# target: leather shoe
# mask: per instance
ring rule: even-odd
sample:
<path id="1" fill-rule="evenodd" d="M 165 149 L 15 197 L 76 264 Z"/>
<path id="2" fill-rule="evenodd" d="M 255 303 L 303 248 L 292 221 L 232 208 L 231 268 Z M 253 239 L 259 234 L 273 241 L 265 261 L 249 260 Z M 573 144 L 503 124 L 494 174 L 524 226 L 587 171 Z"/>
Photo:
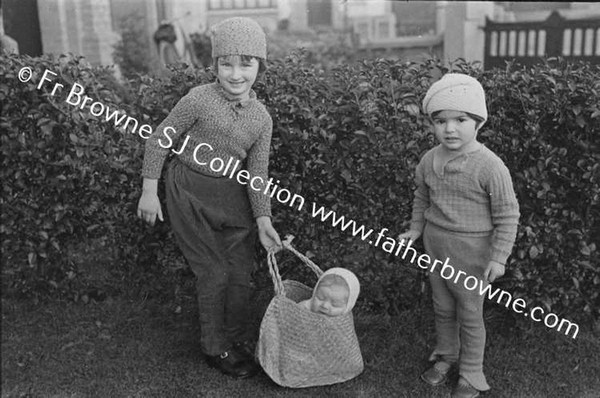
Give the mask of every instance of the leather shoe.
<path id="1" fill-rule="evenodd" d="M 256 345 L 253 341 L 249 340 L 245 340 L 245 341 L 233 343 L 233 347 L 235 351 L 236 351 L 241 355 L 249 360 L 256 361 L 255 350 L 256 352 Z"/>
<path id="2" fill-rule="evenodd" d="M 447 381 L 449 372 L 452 364 L 442 361 L 438 361 L 431 367 L 427 370 L 421 374 L 421 379 L 431 386 L 438 386 L 445 383 Z"/>
<path id="3" fill-rule="evenodd" d="M 206 360 L 208 365 L 219 370 L 224 374 L 240 379 L 251 377 L 258 373 L 258 366 L 254 363 L 245 359 L 240 358 L 232 351 L 226 351 L 216 356 L 207 356 Z"/>
<path id="4" fill-rule="evenodd" d="M 452 391 L 451 398 L 475 398 L 479 396 L 479 391 L 472 386 L 469 382 L 462 377 L 460 377 L 457 384 Z"/>

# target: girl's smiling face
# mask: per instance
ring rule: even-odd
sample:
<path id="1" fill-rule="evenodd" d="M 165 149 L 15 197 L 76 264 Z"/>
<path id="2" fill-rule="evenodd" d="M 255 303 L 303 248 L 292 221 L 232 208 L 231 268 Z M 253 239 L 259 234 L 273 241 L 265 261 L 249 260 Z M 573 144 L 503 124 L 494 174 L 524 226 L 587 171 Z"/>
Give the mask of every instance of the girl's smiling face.
<path id="1" fill-rule="evenodd" d="M 476 137 L 480 123 L 464 112 L 448 110 L 444 110 L 436 113 L 432 117 L 433 127 L 434 133 L 436 138 L 445 149 L 452 152 L 467 152 L 476 142 Z"/>
<path id="2" fill-rule="evenodd" d="M 217 63 L 217 75 L 220 83 L 224 90 L 231 96 L 236 99 L 244 100 L 248 99 L 250 90 L 256 79 L 259 69 L 259 62 L 256 58 L 234 55 L 233 56 L 219 57 Z"/>

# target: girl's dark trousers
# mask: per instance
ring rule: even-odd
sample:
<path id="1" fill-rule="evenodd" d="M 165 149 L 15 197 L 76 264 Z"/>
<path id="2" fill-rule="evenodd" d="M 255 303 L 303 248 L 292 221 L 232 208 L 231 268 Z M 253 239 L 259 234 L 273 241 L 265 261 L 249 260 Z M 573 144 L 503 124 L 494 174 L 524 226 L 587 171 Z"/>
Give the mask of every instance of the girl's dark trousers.
<path id="1" fill-rule="evenodd" d="M 174 158 L 169 165 L 166 177 L 166 199 L 171 225 L 178 244 L 197 279 L 196 284 L 201 332 L 200 339 L 202 351 L 207 355 L 215 356 L 230 349 L 232 343 L 241 342 L 252 337 L 249 315 L 249 305 L 252 292 L 251 273 L 254 267 L 254 245 L 256 237 L 255 224 L 245 186 L 230 178 L 216 178 L 197 173 Z"/>

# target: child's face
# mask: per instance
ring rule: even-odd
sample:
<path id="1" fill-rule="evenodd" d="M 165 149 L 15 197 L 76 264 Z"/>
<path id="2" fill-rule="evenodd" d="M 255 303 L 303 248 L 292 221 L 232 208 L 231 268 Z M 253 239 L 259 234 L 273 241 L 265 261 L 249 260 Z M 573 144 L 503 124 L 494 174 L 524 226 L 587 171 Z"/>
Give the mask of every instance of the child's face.
<path id="1" fill-rule="evenodd" d="M 468 149 L 476 140 L 478 128 L 477 121 L 470 117 L 467 113 L 457 111 L 445 110 L 438 113 L 432 118 L 434 134 L 436 138 L 445 149 L 454 152 L 462 152 Z"/>
<path id="2" fill-rule="evenodd" d="M 250 90 L 256 79 L 259 68 L 259 61 L 255 58 L 249 58 L 244 60 L 239 55 L 234 56 L 219 57 L 217 64 L 217 73 L 220 83 L 226 92 L 235 98 L 244 100 L 248 98 Z"/>
<path id="3" fill-rule="evenodd" d="M 340 315 L 345 311 L 349 296 L 349 291 L 345 286 L 333 284 L 334 285 L 323 286 L 319 286 L 316 291 L 311 303 L 311 311 L 324 314 L 330 316 L 335 316 Z"/>

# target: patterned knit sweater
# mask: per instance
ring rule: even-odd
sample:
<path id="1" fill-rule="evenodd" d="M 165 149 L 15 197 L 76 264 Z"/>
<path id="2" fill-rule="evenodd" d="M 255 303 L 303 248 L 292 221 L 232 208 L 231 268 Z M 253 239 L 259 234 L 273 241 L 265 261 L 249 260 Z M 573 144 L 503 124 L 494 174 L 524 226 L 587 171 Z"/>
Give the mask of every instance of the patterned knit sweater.
<path id="1" fill-rule="evenodd" d="M 441 177 L 434 170 L 433 164 L 434 154 L 441 149 L 439 145 L 425 154 L 416 168 L 415 177 L 417 187 L 415 194 L 411 224 L 411 229 L 423 232 L 425 221 L 447 230 L 460 233 L 479 235 L 485 235 L 493 231 L 490 259 L 504 264 L 512 249 L 516 235 L 519 217 L 519 208 L 508 169 L 499 157 L 483 145 L 474 151 L 459 156 L 445 163 Z"/>
<path id="2" fill-rule="evenodd" d="M 272 130 L 272 120 L 265 107 L 257 100 L 254 91 L 250 90 L 250 99 L 243 101 L 232 99 L 223 89 L 219 83 L 212 83 L 192 88 L 190 92 L 179 101 L 169 114 L 146 141 L 142 177 L 159 180 L 166 156 L 172 151 L 176 152 L 179 159 L 186 165 L 197 172 L 210 176 L 228 178 L 221 173 L 216 172 L 209 166 L 211 160 L 217 157 L 227 163 L 232 159 L 232 166 L 239 160 L 237 170 L 241 169 L 245 159 L 245 167 L 252 176 L 258 176 L 267 181 L 269 155 Z M 261 190 L 257 191 L 248 184 L 248 193 L 254 216 L 271 216 L 270 197 Z"/>

